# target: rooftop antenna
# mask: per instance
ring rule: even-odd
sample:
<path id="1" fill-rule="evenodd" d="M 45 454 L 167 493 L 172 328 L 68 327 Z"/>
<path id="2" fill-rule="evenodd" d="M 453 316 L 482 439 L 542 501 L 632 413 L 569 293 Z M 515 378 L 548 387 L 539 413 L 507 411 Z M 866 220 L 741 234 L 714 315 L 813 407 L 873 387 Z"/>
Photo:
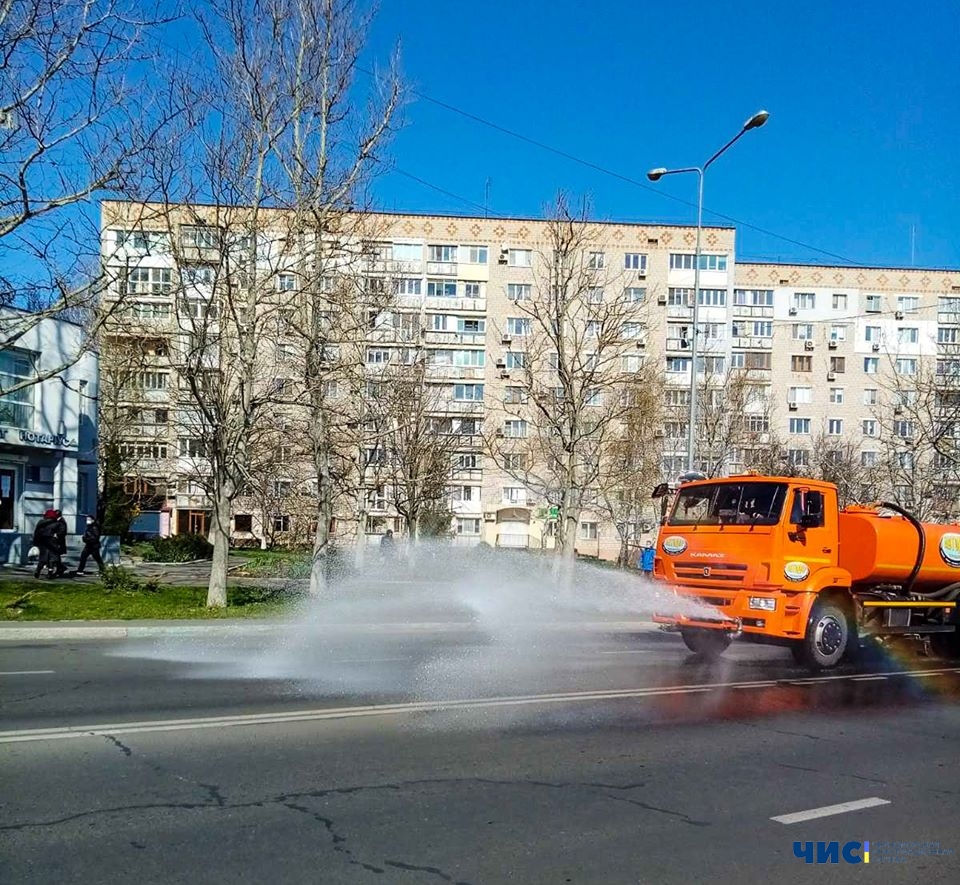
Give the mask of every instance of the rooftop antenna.
<path id="1" fill-rule="evenodd" d="M 915 223 L 911 225 L 911 268 L 916 266 L 915 260 L 916 244 L 916 227 Z"/>
<path id="2" fill-rule="evenodd" d="M 489 203 L 491 184 L 491 180 L 488 176 L 485 181 L 484 198 L 484 217 L 487 218 L 489 213 Z"/>

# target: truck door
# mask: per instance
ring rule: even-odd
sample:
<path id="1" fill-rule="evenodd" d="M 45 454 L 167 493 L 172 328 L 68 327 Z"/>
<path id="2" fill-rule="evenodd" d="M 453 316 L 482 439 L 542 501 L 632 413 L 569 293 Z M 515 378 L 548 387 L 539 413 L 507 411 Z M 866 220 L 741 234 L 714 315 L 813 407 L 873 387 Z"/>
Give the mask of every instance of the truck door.
<path id="1" fill-rule="evenodd" d="M 811 572 L 825 566 L 835 565 L 837 561 L 837 510 L 835 502 L 821 491 L 801 488 L 793 489 L 790 505 L 789 520 L 784 548 L 785 561 L 798 560 L 807 563 Z"/>

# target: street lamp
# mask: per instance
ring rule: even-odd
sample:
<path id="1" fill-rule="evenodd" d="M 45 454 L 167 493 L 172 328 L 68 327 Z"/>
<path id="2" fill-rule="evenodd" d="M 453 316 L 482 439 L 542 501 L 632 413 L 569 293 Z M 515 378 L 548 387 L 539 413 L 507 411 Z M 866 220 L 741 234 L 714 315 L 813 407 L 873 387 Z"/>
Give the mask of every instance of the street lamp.
<path id="1" fill-rule="evenodd" d="M 761 109 L 746 121 L 739 132 L 718 150 L 701 166 L 668 169 L 663 167 L 651 169 L 647 174 L 648 180 L 655 182 L 668 175 L 696 172 L 699 180 L 698 189 L 696 238 L 694 264 L 694 294 L 692 320 L 690 396 L 688 437 L 688 471 L 695 471 L 695 430 L 696 420 L 698 319 L 700 292 L 700 270 L 704 175 L 709 166 L 733 145 L 748 131 L 763 126 L 769 117 L 769 112 Z"/>

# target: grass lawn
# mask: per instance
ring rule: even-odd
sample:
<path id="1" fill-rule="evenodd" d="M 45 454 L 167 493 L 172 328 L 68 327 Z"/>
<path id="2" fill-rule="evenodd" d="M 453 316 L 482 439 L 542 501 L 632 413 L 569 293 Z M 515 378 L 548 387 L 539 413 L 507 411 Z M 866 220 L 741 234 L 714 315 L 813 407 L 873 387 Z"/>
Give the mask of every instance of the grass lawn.
<path id="1" fill-rule="evenodd" d="M 282 614 L 296 597 L 276 590 L 246 587 L 228 589 L 228 606 L 224 609 L 209 609 L 205 607 L 206 587 L 160 585 L 157 589 L 109 590 L 100 585 L 66 581 L 29 580 L 0 582 L 0 621 L 168 619 L 257 617 Z"/>

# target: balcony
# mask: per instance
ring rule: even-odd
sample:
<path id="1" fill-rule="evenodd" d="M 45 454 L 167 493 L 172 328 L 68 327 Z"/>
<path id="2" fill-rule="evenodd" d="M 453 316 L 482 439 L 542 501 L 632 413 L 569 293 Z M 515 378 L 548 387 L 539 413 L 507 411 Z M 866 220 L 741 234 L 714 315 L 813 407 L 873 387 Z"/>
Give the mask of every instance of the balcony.
<path id="1" fill-rule="evenodd" d="M 404 261 L 391 259 L 375 258 L 368 260 L 365 264 L 365 269 L 367 272 L 401 276 L 406 275 L 418 275 L 422 273 L 423 262 L 419 260 L 408 260 Z"/>
<path id="2" fill-rule="evenodd" d="M 424 342 L 428 344 L 451 345 L 484 345 L 486 340 L 485 332 L 466 332 L 444 331 L 428 330 L 424 332 Z"/>
<path id="3" fill-rule="evenodd" d="M 769 318 L 773 318 L 774 312 L 773 306 L 763 306 L 741 305 L 734 304 L 732 310 L 735 317 Z"/>
<path id="4" fill-rule="evenodd" d="M 765 337 L 738 337 L 732 339 L 732 346 L 735 347 L 749 349 L 772 349 L 773 339 Z"/>
<path id="5" fill-rule="evenodd" d="M 457 277 L 458 268 L 458 264 L 454 262 L 427 261 L 426 266 L 427 275 L 450 276 Z"/>
<path id="6" fill-rule="evenodd" d="M 484 407 L 484 401 L 464 401 L 450 400 L 438 405 L 436 409 L 430 409 L 431 412 L 460 415 L 478 415 L 483 413 Z"/>
<path id="7" fill-rule="evenodd" d="M 411 305 L 419 306 L 422 299 L 427 310 L 454 311 L 486 312 L 486 298 L 469 298 L 434 296 L 427 296 L 423 299 L 417 298 Z"/>
<path id="8" fill-rule="evenodd" d="M 428 365 L 426 368 L 426 376 L 430 379 L 452 379 L 475 380 L 483 380 L 485 375 L 485 367 L 467 367 L 447 365 Z"/>
<path id="9" fill-rule="evenodd" d="M 692 307 L 680 305 L 672 305 L 667 307 L 667 317 L 675 319 L 692 319 L 693 312 Z"/>

